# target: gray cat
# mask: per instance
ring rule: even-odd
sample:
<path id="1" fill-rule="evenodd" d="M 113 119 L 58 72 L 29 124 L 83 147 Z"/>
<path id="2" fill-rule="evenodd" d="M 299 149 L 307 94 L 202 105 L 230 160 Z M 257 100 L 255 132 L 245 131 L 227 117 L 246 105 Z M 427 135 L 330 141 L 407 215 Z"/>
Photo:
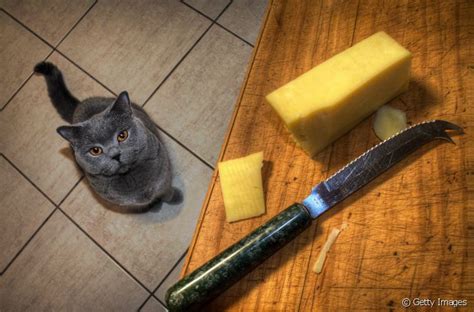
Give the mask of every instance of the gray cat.
<path id="1" fill-rule="evenodd" d="M 123 92 L 116 98 L 93 97 L 80 101 L 73 96 L 66 87 L 61 71 L 54 64 L 47 62 L 41 62 L 35 66 L 34 71 L 41 74 L 45 77 L 50 98 L 54 106 L 63 119 L 72 125 L 58 127 L 57 132 L 70 143 L 77 163 L 83 170 L 90 184 L 97 194 L 109 202 L 124 208 L 128 211 L 141 211 L 151 207 L 156 201 L 172 202 L 177 194 L 171 184 L 171 168 L 168 154 L 160 138 L 157 127 L 142 108 L 130 102 L 127 92 Z"/>

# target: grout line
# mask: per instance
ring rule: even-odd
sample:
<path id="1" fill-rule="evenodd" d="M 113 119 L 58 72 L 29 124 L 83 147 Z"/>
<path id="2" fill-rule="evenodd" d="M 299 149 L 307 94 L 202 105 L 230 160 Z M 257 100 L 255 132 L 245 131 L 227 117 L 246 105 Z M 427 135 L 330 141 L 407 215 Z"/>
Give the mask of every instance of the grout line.
<path id="1" fill-rule="evenodd" d="M 31 184 L 53 205 L 56 206 L 58 205 L 44 192 L 28 177 L 9 159 L 2 153 L 1 156 L 13 167 Z"/>
<path id="2" fill-rule="evenodd" d="M 151 297 L 155 298 L 156 300 L 166 308 L 167 308 L 165 303 L 163 302 L 157 297 L 156 297 L 153 293 Z"/>
<path id="3" fill-rule="evenodd" d="M 26 84 L 31 78 L 34 74 L 34 72 L 32 72 L 28 77 L 18 88 L 7 101 L 3 106 L 3 107 L 0 108 L 0 112 L 2 112 L 13 99 Z M 46 58 L 50 56 L 54 51 L 54 48 L 46 57 Z"/>
<path id="4" fill-rule="evenodd" d="M 221 17 L 225 10 L 226 11 L 228 7 L 232 4 L 233 0 L 230 0 L 228 3 L 215 18 L 212 18 L 206 14 L 195 8 L 191 5 L 181 0 L 180 2 L 197 13 L 211 21 L 217 21 L 217 19 Z"/>
<path id="5" fill-rule="evenodd" d="M 143 108 L 155 94 L 158 90 L 168 79 L 191 52 L 206 34 L 214 24 L 214 22 L 209 25 L 209 26 L 193 44 L 190 48 L 182 57 L 178 62 L 158 85 L 148 97 L 141 106 Z"/>
<path id="6" fill-rule="evenodd" d="M 166 307 L 166 303 L 156 296 L 155 295 L 156 291 L 162 286 L 165 281 L 177 267 L 180 261 L 185 258 L 189 250 L 189 246 L 185 251 L 179 258 L 170 270 L 165 276 L 163 279 L 153 291 L 151 296 L 157 300 L 159 302 L 165 307 Z"/>
<path id="7" fill-rule="evenodd" d="M 20 91 L 29 81 L 32 78 L 35 73 L 32 71 L 30 75 L 28 77 L 17 89 L 4 105 L 1 109 L 0 107 L 0 112 L 2 112 L 7 106 L 15 97 Z M 53 48 L 46 56 L 43 60 L 44 61 L 47 59 L 54 53 L 55 49 Z M 3 10 L 2 8 L 1 10 Z"/>
<path id="8" fill-rule="evenodd" d="M 204 17 L 209 20 L 214 22 L 216 20 L 212 18 L 211 17 L 195 8 L 189 4 L 181 0 L 180 2 L 184 5 L 191 9 L 200 15 Z"/>
<path id="9" fill-rule="evenodd" d="M 183 2 L 181 2 L 185 5 L 189 7 L 207 18 L 212 22 L 209 26 L 193 44 L 189 49 L 182 57 L 178 62 L 158 85 L 148 97 L 141 106 L 143 108 L 155 94 L 158 90 L 168 79 L 174 72 L 184 60 L 192 51 L 196 46 L 208 32 L 216 22 L 192 7 L 187 4 Z M 216 21 L 230 5 L 232 2 L 231 0 L 222 11 L 216 18 Z"/>
<path id="10" fill-rule="evenodd" d="M 141 304 L 137 310 L 138 311 L 140 312 L 148 301 L 152 298 L 153 298 L 158 301 L 161 306 L 165 308 L 165 311 L 169 311 L 165 304 L 155 296 L 151 294 L 152 295 L 149 295 L 145 301 Z"/>
<path id="11" fill-rule="evenodd" d="M 233 0 L 230 0 L 228 3 L 221 12 L 222 13 L 219 13 L 217 17 L 215 18 L 216 22 L 224 13 L 230 6 L 233 2 Z"/>
<path id="12" fill-rule="evenodd" d="M 59 46 L 69 35 L 78 25 L 92 9 L 96 4 L 97 4 L 98 0 L 95 0 L 94 2 L 86 11 L 77 21 L 71 28 L 56 45 L 55 47 L 55 51 Z"/>
<path id="13" fill-rule="evenodd" d="M 176 142 L 176 143 L 187 151 L 195 157 L 212 170 L 216 169 L 214 167 L 214 166 L 209 163 L 204 159 L 192 150 L 182 143 L 176 138 L 166 131 L 155 122 L 155 123 L 159 130 L 171 139 Z"/>
<path id="14" fill-rule="evenodd" d="M 181 64 L 184 60 L 207 33 L 211 28 L 215 24 L 212 22 L 209 26 L 194 43 L 178 62 L 148 97 L 141 106 L 143 109 L 145 106 L 156 93 L 159 89 L 169 78 Z M 211 169 L 214 170 L 214 167 L 200 156 L 193 151 L 173 136 L 167 131 L 165 130 L 155 122 L 160 131 L 164 133 L 179 145 L 189 152 L 198 159 Z"/>
<path id="15" fill-rule="evenodd" d="M 152 292 L 153 295 L 160 287 L 161 287 L 164 282 L 171 274 L 178 265 L 181 260 L 187 255 L 189 248 L 186 248 L 186 249 L 182 255 L 180 256 L 176 262 L 169 271 L 164 277 L 162 280 L 156 287 Z"/>
<path id="16" fill-rule="evenodd" d="M 144 301 L 137 309 L 137 311 L 141 311 L 142 307 L 143 308 L 150 298 L 152 298 L 152 294 L 149 294 L 148 296 Z"/>
<path id="17" fill-rule="evenodd" d="M 245 43 L 253 48 L 254 48 L 254 46 L 253 44 L 249 42 L 245 39 L 232 31 L 216 21 L 215 24 L 219 26 L 224 30 L 231 34 Z"/>
<path id="18" fill-rule="evenodd" d="M 40 226 L 28 240 L 23 246 L 20 250 L 15 256 L 8 264 L 1 274 L 2 275 L 26 247 L 44 225 L 50 218 L 57 209 L 63 214 L 76 226 L 96 245 L 114 262 L 123 270 L 134 280 L 141 286 L 150 294 L 150 290 L 133 275 L 119 262 L 108 252 L 94 239 L 71 218 L 60 206 L 56 204 L 35 184 L 17 167 L 2 153 L 1 156 L 13 167 L 27 180 L 44 196 L 52 203 L 55 207 L 51 213 L 43 222 Z M 73 187 L 63 199 L 61 202 L 62 203 L 78 184 L 79 184 L 83 177 L 81 177 L 76 183 Z"/>
<path id="19" fill-rule="evenodd" d="M 140 311 L 144 306 L 150 299 L 151 298 L 153 298 L 166 308 L 167 308 L 165 303 L 161 301 L 161 299 L 155 296 L 155 292 L 162 286 L 164 282 L 171 274 L 178 265 L 181 260 L 186 256 L 189 250 L 189 248 L 187 248 L 184 253 L 180 256 L 176 262 L 169 271 L 163 278 L 162 280 L 155 288 L 151 293 L 139 307 L 137 310 Z"/>
<path id="20" fill-rule="evenodd" d="M 52 211 L 37 229 L 23 245 L 20 249 L 0 274 L 3 275 L 13 262 L 21 253 L 44 225 L 50 218 L 58 208 L 58 207 L 67 197 L 70 194 L 83 178 L 85 176 L 81 176 L 79 180 L 75 184 L 68 192 L 58 205 L 29 178 L 9 159 L 2 152 L 0 155 L 24 178 L 39 192 L 55 207 Z"/>
<path id="21" fill-rule="evenodd" d="M 13 263 L 20 255 L 23 251 L 29 244 L 36 235 L 43 227 L 51 217 L 57 210 L 57 209 L 56 205 L 55 207 L 51 212 L 29 238 L 15 255 L 9 262 L 5 267 L 3 271 L 1 273 L 0 271 L 0 276 L 2 276 L 9 268 Z"/>
<path id="22" fill-rule="evenodd" d="M 150 290 L 138 279 L 127 269 L 111 254 L 103 247 L 86 231 L 71 217 L 59 206 L 57 206 L 57 210 L 58 210 L 67 218 L 82 232 L 100 249 L 118 266 L 125 272 L 136 282 L 141 286 L 150 294 L 151 294 Z"/>
<path id="23" fill-rule="evenodd" d="M 202 16 L 213 22 L 224 30 L 226 31 L 237 38 L 241 40 L 245 43 L 253 48 L 254 48 L 254 45 L 245 39 L 238 35 L 237 34 L 221 24 L 217 21 L 224 12 L 232 2 L 231 0 L 228 4 L 222 11 L 215 19 L 213 19 L 200 11 L 199 10 L 184 2 L 181 2 L 185 5 Z"/>
<path id="24" fill-rule="evenodd" d="M 1 113 L 13 99 L 20 91 L 29 81 L 35 74 L 33 71 L 29 76 L 18 88 L 5 104 L 0 110 Z M 43 60 L 44 61 L 45 61 L 54 53 L 55 49 L 52 49 Z"/>
<path id="25" fill-rule="evenodd" d="M 83 68 L 73 61 L 67 56 L 64 53 L 59 50 L 55 50 L 55 51 L 74 65 L 84 73 L 100 85 L 115 96 L 117 96 L 117 94 L 100 81 L 93 76 Z"/>
<path id="26" fill-rule="evenodd" d="M 59 203 L 56 205 L 60 206 L 74 190 L 77 186 L 82 181 L 85 176 L 83 175 L 81 175 L 81 177 L 79 179 L 72 187 Z"/>
<path id="27" fill-rule="evenodd" d="M 42 41 L 52 49 L 43 60 L 44 61 L 48 59 L 57 49 L 59 46 L 83 19 L 96 4 L 98 0 L 96 0 L 86 11 L 79 19 L 55 46 L 53 46 L 40 36 L 17 19 L 12 15 L 2 8 L 1 7 L 0 11 L 2 11 L 15 21 Z M 34 74 L 33 70 L 29 76 L 18 88 L 8 100 L 3 107 L 0 108 L 1 113 L 6 107 L 20 91 L 26 84 L 31 78 Z"/>
<path id="28" fill-rule="evenodd" d="M 12 259 L 6 266 L 4 270 L 0 273 L 0 275 L 3 275 L 14 261 L 21 253 L 44 225 L 50 218 L 57 208 L 57 206 L 44 192 L 25 175 L 19 168 L 15 165 L 2 153 L 1 152 L 0 156 L 4 158 L 12 167 L 35 188 L 55 207 L 52 211 L 47 217 L 24 244 Z"/>
<path id="29" fill-rule="evenodd" d="M 181 64 L 185 59 L 208 32 L 216 22 L 192 7 L 187 4 L 183 2 L 181 2 L 185 5 L 189 7 L 194 10 L 208 19 L 212 21 L 212 22 L 209 26 L 195 42 L 166 76 L 158 85 L 154 90 L 148 97 L 141 106 L 143 109 L 150 100 Z M 205 165 L 209 167 L 212 171 L 215 169 L 213 165 L 209 163 L 204 159 L 181 142 L 167 131 L 165 130 L 155 122 L 160 131 L 166 134 L 170 138 L 183 148 L 189 152 L 199 160 Z M 216 18 L 216 20 L 221 16 L 232 3 L 231 0 L 222 11 Z M 226 30 L 225 28 L 218 24 L 221 27 Z M 242 39 L 244 42 L 249 43 Z"/>
<path id="30" fill-rule="evenodd" d="M 2 11 L 6 14 L 12 19 L 23 27 L 40 40 L 51 48 L 55 49 L 54 45 L 51 44 L 47 41 L 37 34 L 31 29 L 3 8 L 0 8 L 0 11 Z"/>

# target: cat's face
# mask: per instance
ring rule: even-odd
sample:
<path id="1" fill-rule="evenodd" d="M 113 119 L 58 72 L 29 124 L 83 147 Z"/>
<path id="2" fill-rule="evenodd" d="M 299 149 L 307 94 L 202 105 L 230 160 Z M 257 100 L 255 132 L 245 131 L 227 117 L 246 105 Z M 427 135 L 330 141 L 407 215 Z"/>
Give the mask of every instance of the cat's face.
<path id="1" fill-rule="evenodd" d="M 88 120 L 74 125 L 59 127 L 57 131 L 62 136 L 70 142 L 73 148 L 76 160 L 83 170 L 92 175 L 101 175 L 110 176 L 118 174 L 123 174 L 130 170 L 138 160 L 140 152 L 146 148 L 148 137 L 145 128 L 138 118 L 134 117 L 129 99 L 127 93 L 123 92 L 119 96 L 116 101 L 101 113 L 94 116 Z"/>

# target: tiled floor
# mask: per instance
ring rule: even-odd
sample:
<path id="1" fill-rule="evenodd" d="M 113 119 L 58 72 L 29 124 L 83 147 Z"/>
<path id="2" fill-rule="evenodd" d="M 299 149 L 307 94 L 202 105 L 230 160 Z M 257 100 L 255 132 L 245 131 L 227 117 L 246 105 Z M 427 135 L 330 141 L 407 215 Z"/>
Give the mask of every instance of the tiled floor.
<path id="1" fill-rule="evenodd" d="M 34 1 L 0 0 L 0 61 L 2 72 L 0 80 L 0 250 L 0 311 L 35 310 L 119 310 L 166 311 L 163 305 L 165 291 L 178 277 L 225 133 L 259 30 L 267 2 L 244 0 L 198 0 L 122 1 L 100 0 L 69 1 L 63 0 Z M 128 90 L 133 101 L 143 106 L 160 126 L 172 159 L 175 185 L 183 191 L 184 199 L 180 205 L 164 205 L 160 211 L 141 214 L 120 214 L 107 209 L 96 200 L 75 164 L 66 142 L 56 134 L 55 129 L 63 123 L 50 103 L 43 78 L 32 74 L 34 64 L 45 59 L 54 62 L 63 72 L 70 89 L 79 99 L 94 95 L 112 96 L 123 90 Z"/>

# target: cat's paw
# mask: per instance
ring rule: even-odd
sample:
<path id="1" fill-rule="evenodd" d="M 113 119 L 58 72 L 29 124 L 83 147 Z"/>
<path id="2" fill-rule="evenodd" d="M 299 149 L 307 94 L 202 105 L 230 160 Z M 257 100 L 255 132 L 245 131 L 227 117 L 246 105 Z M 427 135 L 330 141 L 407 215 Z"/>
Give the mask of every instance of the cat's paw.
<path id="1" fill-rule="evenodd" d="M 41 62 L 37 64 L 36 64 L 34 68 L 34 72 L 40 74 L 47 76 L 49 76 L 54 75 L 57 71 L 58 70 L 56 66 L 53 64 L 49 62 Z"/>
<path id="2" fill-rule="evenodd" d="M 174 187 L 173 187 L 171 191 L 165 196 L 162 198 L 163 202 L 165 202 L 169 204 L 178 204 L 182 202 L 183 200 L 183 196 L 182 192 L 178 189 Z"/>

